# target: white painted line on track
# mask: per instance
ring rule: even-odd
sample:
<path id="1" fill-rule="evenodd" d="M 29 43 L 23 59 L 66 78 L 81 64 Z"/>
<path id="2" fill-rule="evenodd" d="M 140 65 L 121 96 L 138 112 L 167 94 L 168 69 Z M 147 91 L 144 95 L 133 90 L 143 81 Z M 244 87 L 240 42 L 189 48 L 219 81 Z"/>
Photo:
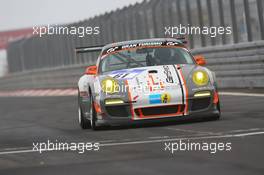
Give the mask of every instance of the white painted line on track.
<path id="1" fill-rule="evenodd" d="M 147 137 L 150 139 L 165 139 L 170 137 L 168 136 L 156 136 L 152 137 Z"/>
<path id="2" fill-rule="evenodd" d="M 6 151 L 0 152 L 0 155 L 17 154 L 22 153 L 26 153 L 39 152 L 36 150 L 29 149 L 27 150 L 20 150 L 10 151 Z"/>
<path id="3" fill-rule="evenodd" d="M 264 93 L 252 93 L 238 92 L 219 92 L 220 95 L 237 96 L 243 96 L 258 97 L 264 97 Z"/>
<path id="4" fill-rule="evenodd" d="M 194 137 L 188 138 L 189 137 L 183 138 L 175 138 L 152 140 L 139 141 L 129 142 L 110 143 L 104 144 L 100 144 L 100 146 L 116 146 L 125 145 L 142 144 L 150 143 L 167 142 L 171 141 L 188 140 L 195 140 L 212 139 L 224 138 L 239 137 L 250 136 L 264 134 L 264 132 L 255 132 L 253 133 L 235 134 L 225 135 L 207 136 L 198 137 Z"/>
<path id="5" fill-rule="evenodd" d="M 236 134 L 218 135 L 214 135 L 195 137 L 190 137 L 174 138 L 152 139 L 154 140 L 142 140 L 136 141 L 124 142 L 106 143 L 101 144 L 99 145 L 103 147 L 112 146 L 131 145 L 140 144 L 157 143 L 164 142 L 168 142 L 184 140 L 195 140 L 212 139 L 229 138 L 238 137 L 242 137 L 258 135 L 262 135 L 264 134 L 264 130 L 263 132 L 256 132 L 242 133 Z M 27 149 L 25 150 L 4 151 L 0 151 L 0 155 L 17 154 L 23 153 L 27 153 L 38 152 L 38 150 Z M 57 151 L 55 150 L 42 150 L 42 152 L 53 151 Z"/>
<path id="6" fill-rule="evenodd" d="M 212 132 L 200 131 L 186 129 L 182 129 L 170 127 L 166 127 L 165 129 L 173 130 L 178 131 L 187 132 L 201 134 L 216 134 Z"/>
<path id="7" fill-rule="evenodd" d="M 261 132 L 259 131 L 264 131 L 264 128 L 252 128 L 250 129 L 241 129 L 228 131 L 216 133 L 214 134 L 220 134 L 218 133 L 222 134 L 233 133 L 244 132 L 257 131 Z"/>
<path id="8" fill-rule="evenodd" d="M 118 140 L 104 140 L 100 141 L 93 141 L 96 142 L 103 143 L 116 142 Z"/>
<path id="9" fill-rule="evenodd" d="M 18 151 L 16 150 L 23 150 L 30 149 L 30 147 L 20 147 L 16 148 L 7 148 L 1 149 L 5 151 L 10 151 L 14 150 Z"/>
<path id="10" fill-rule="evenodd" d="M 263 132 L 260 132 L 248 133 L 236 134 L 237 137 L 250 136 L 255 135 L 259 135 L 264 134 L 264 130 Z"/>

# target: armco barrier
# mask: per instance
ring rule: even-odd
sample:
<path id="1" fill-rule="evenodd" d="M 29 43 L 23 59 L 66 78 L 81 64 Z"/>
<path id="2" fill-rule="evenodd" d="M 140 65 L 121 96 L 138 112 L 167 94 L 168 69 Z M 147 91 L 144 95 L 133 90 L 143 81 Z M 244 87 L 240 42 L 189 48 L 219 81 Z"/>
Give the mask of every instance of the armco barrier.
<path id="1" fill-rule="evenodd" d="M 264 88 L 264 41 L 258 41 L 256 42 L 242 43 L 230 45 L 208 47 L 192 50 L 193 54 L 203 54 L 206 58 L 208 65 L 207 65 L 211 70 L 215 71 L 218 80 L 219 88 Z M 78 78 L 83 74 L 86 65 L 76 65 L 31 71 L 20 73 L 14 73 L 0 79 L 0 90 L 28 89 L 47 88 L 68 88 L 77 87 Z"/>

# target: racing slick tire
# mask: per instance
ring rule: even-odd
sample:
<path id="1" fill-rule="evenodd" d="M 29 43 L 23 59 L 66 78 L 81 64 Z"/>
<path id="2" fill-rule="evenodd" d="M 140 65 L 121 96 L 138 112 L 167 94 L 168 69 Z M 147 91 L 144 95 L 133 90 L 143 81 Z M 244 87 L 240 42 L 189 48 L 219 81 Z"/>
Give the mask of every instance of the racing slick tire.
<path id="1" fill-rule="evenodd" d="M 91 127 L 90 122 L 86 117 L 85 119 L 80 103 L 80 96 L 78 92 L 78 120 L 79 124 L 82 129 L 87 129 Z"/>
<path id="2" fill-rule="evenodd" d="M 217 108 L 219 112 L 219 115 L 215 118 L 220 119 L 221 117 L 221 112 L 220 101 L 218 101 L 217 106 Z"/>
<path id="3" fill-rule="evenodd" d="M 213 120 L 219 120 L 221 118 L 221 114 L 220 101 L 218 101 L 217 106 L 216 106 L 219 112 L 219 114 L 213 118 L 215 119 Z"/>
<path id="4" fill-rule="evenodd" d="M 91 129 L 96 130 L 98 129 L 97 120 L 97 115 L 93 101 L 93 98 L 91 93 L 90 95 L 90 104 L 91 102 L 90 106 L 91 105 L 89 114 L 90 116 L 90 125 Z"/>

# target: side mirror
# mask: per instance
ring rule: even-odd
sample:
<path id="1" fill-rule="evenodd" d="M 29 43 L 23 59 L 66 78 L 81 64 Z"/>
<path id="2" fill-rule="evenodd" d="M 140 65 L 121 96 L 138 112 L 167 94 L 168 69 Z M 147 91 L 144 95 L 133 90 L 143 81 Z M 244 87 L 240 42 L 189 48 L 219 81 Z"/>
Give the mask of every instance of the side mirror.
<path id="1" fill-rule="evenodd" d="M 194 56 L 194 57 L 196 64 L 200 65 L 201 66 L 206 65 L 206 61 L 203 55 L 198 55 Z"/>
<path id="2" fill-rule="evenodd" d="M 85 74 L 90 75 L 96 75 L 97 71 L 97 66 L 93 65 L 94 66 L 88 66 L 85 71 Z"/>

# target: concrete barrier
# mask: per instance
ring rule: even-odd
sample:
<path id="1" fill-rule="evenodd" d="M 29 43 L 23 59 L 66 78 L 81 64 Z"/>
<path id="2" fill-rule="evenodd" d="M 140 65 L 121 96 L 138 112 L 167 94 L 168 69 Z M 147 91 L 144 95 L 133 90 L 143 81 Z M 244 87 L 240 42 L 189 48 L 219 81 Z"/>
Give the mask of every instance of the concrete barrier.
<path id="1" fill-rule="evenodd" d="M 209 47 L 197 49 L 193 50 L 193 54 L 203 54 L 206 58 L 208 63 L 208 67 L 215 72 L 219 83 L 218 83 L 220 88 L 264 88 L 264 41 L 257 41 L 255 42 L 241 43 L 232 45 L 228 45 L 213 47 Z"/>
<path id="2" fill-rule="evenodd" d="M 54 88 L 70 88 L 77 87 L 77 83 L 79 78 L 83 73 L 87 65 L 73 65 L 75 66 L 60 67 L 48 69 L 44 69 L 24 72 L 11 74 L 5 77 L 1 78 L 0 79 L 0 90 L 7 90 L 28 89 L 33 89 Z"/>
<path id="3" fill-rule="evenodd" d="M 201 48 L 192 50 L 192 54 L 202 54 L 205 56 L 208 63 L 207 67 L 214 71 L 215 71 L 218 81 L 219 87 L 222 88 L 264 88 L 264 41 L 256 41 L 258 42 L 242 43 L 236 44 Z M 0 79 L 0 90 L 30 89 L 49 88 L 72 88 L 77 87 L 78 78 L 83 74 L 84 68 L 89 65 L 72 65 L 74 66 L 69 66 L 37 70 L 11 74 Z"/>

